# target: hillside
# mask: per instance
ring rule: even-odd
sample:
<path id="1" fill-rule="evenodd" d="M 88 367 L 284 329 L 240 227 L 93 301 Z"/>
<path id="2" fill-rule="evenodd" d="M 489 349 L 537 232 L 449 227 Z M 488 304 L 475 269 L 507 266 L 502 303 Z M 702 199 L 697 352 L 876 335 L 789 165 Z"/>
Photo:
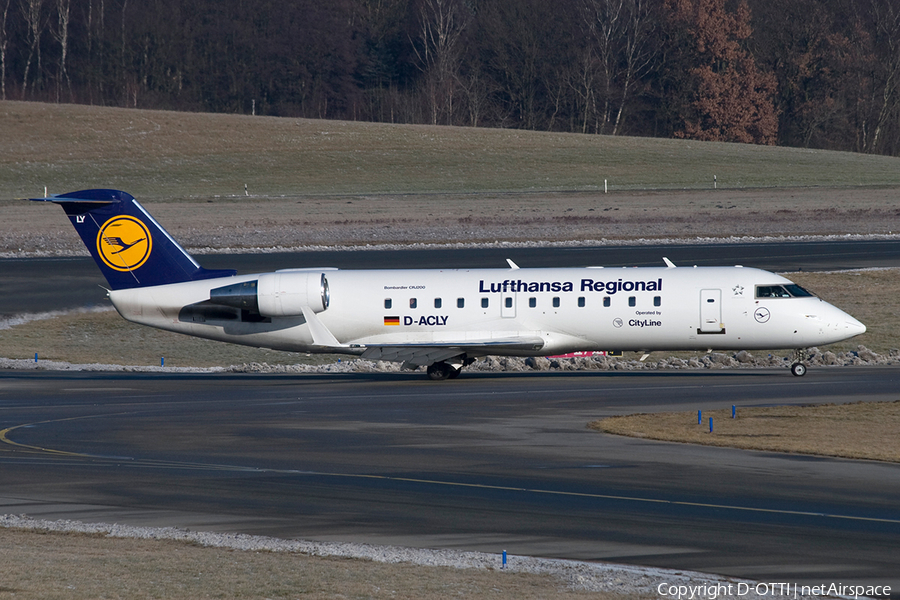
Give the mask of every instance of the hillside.
<path id="1" fill-rule="evenodd" d="M 735 144 L 473 128 L 382 124 L 140 110 L 0 101 L 0 217 L 3 221 L 0 252 L 80 251 L 61 216 L 41 205 L 15 203 L 14 198 L 31 197 L 93 187 L 123 188 L 153 207 L 154 214 L 189 246 L 218 248 L 413 242 L 619 239 L 704 236 L 887 233 L 896 221 L 896 189 L 900 184 L 900 159 L 882 156 Z"/>

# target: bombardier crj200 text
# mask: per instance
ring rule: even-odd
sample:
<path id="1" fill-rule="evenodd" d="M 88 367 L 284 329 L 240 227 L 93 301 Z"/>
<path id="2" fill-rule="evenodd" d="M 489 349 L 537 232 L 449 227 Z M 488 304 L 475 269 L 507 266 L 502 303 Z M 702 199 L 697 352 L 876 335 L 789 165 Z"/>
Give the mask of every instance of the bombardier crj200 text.
<path id="1" fill-rule="evenodd" d="M 519 268 L 510 260 L 508 269 L 373 270 L 295 269 L 248 275 L 203 269 L 128 193 L 112 190 L 85 190 L 42 199 L 62 206 L 110 284 L 109 298 L 124 319 L 166 330 L 216 340 L 287 351 L 349 354 L 371 359 L 402 362 L 407 367 L 425 366 L 431 379 L 454 378 L 478 356 L 543 356 L 594 350 L 654 351 L 658 350 L 795 349 L 794 376 L 806 373 L 804 348 L 841 341 L 865 332 L 865 325 L 783 277 L 754 268 L 730 267 L 681 268 L 665 259 L 665 268 Z"/>

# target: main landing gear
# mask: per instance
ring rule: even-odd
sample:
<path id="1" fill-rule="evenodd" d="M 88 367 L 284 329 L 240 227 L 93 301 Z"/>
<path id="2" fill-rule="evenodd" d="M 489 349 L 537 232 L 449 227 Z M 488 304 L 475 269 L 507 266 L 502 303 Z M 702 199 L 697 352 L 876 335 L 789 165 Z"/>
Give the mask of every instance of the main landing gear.
<path id="1" fill-rule="evenodd" d="M 463 367 L 473 363 L 475 359 L 464 356 L 445 361 L 437 362 L 432 364 L 427 367 L 427 372 L 428 376 L 431 380 L 438 381 L 457 378 L 460 374 Z"/>
<path id="2" fill-rule="evenodd" d="M 801 377 L 805 375 L 807 371 L 806 360 L 807 362 L 808 357 L 806 349 L 796 349 L 791 357 L 792 363 L 790 368 L 791 372 L 794 376 Z"/>
<path id="3" fill-rule="evenodd" d="M 437 381 L 457 378 L 461 371 L 461 367 L 455 367 L 445 362 L 438 362 L 432 364 L 427 367 L 427 371 L 428 377 L 432 380 Z"/>

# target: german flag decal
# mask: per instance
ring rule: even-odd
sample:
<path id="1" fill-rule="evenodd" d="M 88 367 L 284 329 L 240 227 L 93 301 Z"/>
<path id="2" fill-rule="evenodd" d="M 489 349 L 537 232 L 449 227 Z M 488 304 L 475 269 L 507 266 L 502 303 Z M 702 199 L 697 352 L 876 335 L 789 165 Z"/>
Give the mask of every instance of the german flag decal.
<path id="1" fill-rule="evenodd" d="M 400 326 L 400 320 L 399 316 L 384 316 L 384 326 Z"/>

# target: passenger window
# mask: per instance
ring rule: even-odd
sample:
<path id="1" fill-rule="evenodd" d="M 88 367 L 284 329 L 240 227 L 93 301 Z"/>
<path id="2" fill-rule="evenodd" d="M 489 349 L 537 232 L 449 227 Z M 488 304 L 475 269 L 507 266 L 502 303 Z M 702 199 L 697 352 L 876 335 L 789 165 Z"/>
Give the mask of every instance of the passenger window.
<path id="1" fill-rule="evenodd" d="M 410 298 L 409 303 L 410 308 L 413 309 L 417 307 L 417 299 L 415 298 Z"/>
<path id="2" fill-rule="evenodd" d="M 488 308 L 489 304 L 489 299 L 487 298 L 482 298 L 481 300 L 481 304 L 482 308 Z"/>
<path id="3" fill-rule="evenodd" d="M 529 298 L 529 307 L 531 308 L 535 308 L 537 303 L 536 298 L 532 297 L 533 298 Z"/>
<path id="4" fill-rule="evenodd" d="M 661 305 L 661 297 L 659 296 L 655 296 L 654 299 L 653 303 L 655 307 L 660 307 Z"/>
<path id="5" fill-rule="evenodd" d="M 585 307 L 585 298 L 583 297 L 579 297 L 577 303 L 578 307 L 582 308 Z"/>
<path id="6" fill-rule="evenodd" d="M 629 296 L 628 303 L 629 307 L 635 307 L 636 305 L 636 297 L 632 296 L 630 298 Z"/>
<path id="7" fill-rule="evenodd" d="M 465 299 L 463 298 L 458 298 L 457 301 L 457 307 L 460 308 L 464 308 L 465 304 Z"/>
<path id="8" fill-rule="evenodd" d="M 435 298 L 434 301 L 434 306 L 436 309 L 440 309 L 442 306 L 442 299 L 440 298 Z"/>
<path id="9" fill-rule="evenodd" d="M 560 298 L 558 297 L 554 297 L 552 300 L 552 306 L 555 308 L 559 308 L 560 306 Z"/>
<path id="10" fill-rule="evenodd" d="M 604 297 L 603 302 L 603 306 L 606 307 L 610 307 L 611 305 L 611 298 L 607 296 L 608 297 Z"/>
<path id="11" fill-rule="evenodd" d="M 505 298 L 505 304 L 506 308 L 512 308 L 513 304 L 513 299 L 512 297 L 509 297 Z"/>
<path id="12" fill-rule="evenodd" d="M 388 298 L 384 300 L 384 308 L 386 309 L 390 309 L 392 306 L 392 299 Z"/>

